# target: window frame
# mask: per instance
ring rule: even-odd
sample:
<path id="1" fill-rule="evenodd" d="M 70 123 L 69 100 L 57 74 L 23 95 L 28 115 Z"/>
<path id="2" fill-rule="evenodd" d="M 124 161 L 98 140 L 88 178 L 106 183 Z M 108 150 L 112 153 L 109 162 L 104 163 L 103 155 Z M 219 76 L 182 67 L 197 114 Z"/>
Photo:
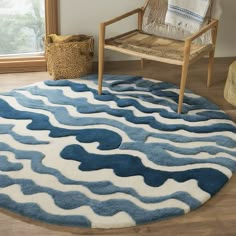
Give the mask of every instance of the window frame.
<path id="1" fill-rule="evenodd" d="M 4 58 L 0 58 L 0 73 L 6 73 L 25 72 L 47 71 L 47 68 L 46 60 L 45 56 L 39 56 L 37 57 L 24 57 Z M 45 0 L 45 17 L 46 35 L 54 33 L 57 34 L 58 32 L 58 1 L 56 0 Z"/>

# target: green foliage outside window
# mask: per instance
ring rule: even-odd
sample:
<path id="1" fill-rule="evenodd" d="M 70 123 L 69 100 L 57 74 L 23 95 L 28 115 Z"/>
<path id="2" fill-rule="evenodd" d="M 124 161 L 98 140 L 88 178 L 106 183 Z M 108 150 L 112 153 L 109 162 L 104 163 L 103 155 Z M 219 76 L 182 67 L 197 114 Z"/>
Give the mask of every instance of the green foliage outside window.
<path id="1" fill-rule="evenodd" d="M 44 2 L 44 0 L 26 0 L 22 1 L 16 0 L 0 0 L 0 55 L 19 54 L 24 53 L 43 52 L 44 50 L 43 39 L 45 32 Z M 16 11 L 16 7 L 14 8 L 15 4 L 20 4 L 18 3 L 24 4 L 23 8 L 19 8 L 19 12 L 10 12 L 12 8 Z M 20 12 L 24 8 L 24 13 Z"/>

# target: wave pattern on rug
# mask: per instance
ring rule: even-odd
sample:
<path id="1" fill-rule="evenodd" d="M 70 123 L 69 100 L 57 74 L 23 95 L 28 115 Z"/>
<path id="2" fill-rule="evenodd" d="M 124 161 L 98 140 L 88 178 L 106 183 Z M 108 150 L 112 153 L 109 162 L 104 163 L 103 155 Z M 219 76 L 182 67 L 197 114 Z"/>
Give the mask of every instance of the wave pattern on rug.
<path id="1" fill-rule="evenodd" d="M 112 228 L 127 227 L 184 214 L 199 207 L 220 190 L 236 170 L 236 127 L 229 117 L 215 105 L 203 98 L 188 91 L 185 93 L 183 114 L 177 115 L 178 90 L 174 85 L 139 77 L 106 75 L 104 79 L 103 96 L 97 96 L 97 75 L 91 75 L 78 80 L 45 81 L 0 95 L 0 207 L 31 218 L 49 223 L 71 226 L 102 228 Z"/>

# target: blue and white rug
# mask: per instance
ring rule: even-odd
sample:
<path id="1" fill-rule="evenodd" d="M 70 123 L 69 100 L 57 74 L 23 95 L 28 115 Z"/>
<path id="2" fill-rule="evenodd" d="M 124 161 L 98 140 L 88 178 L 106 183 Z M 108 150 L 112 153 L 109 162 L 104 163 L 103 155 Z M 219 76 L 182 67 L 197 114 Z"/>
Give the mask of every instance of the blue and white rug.
<path id="1" fill-rule="evenodd" d="M 97 96 L 97 76 L 93 75 L 79 80 L 46 81 L 6 93 L 0 94 L 0 207 L 27 217 L 49 223 L 70 226 L 101 228 L 116 228 L 133 226 L 187 213 L 199 207 L 219 191 L 230 178 L 236 169 L 236 127 L 229 117 L 215 105 L 203 98 L 188 91 L 185 94 L 183 115 L 177 115 L 178 89 L 172 84 L 130 76 L 105 76 L 102 96 Z"/>

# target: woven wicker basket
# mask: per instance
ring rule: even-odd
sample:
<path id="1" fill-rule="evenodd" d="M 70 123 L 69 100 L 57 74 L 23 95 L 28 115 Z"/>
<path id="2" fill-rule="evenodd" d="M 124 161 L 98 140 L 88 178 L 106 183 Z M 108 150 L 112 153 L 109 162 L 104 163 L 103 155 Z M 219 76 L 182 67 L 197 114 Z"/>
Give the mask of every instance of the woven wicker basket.
<path id="1" fill-rule="evenodd" d="M 85 35 L 63 36 L 59 36 L 52 34 L 53 35 L 48 35 L 45 41 L 45 47 L 48 71 L 50 75 L 52 75 L 55 80 L 61 79 L 65 79 L 76 78 L 83 76 L 90 73 L 92 68 L 92 62 L 94 50 L 94 41 L 93 37 Z"/>

